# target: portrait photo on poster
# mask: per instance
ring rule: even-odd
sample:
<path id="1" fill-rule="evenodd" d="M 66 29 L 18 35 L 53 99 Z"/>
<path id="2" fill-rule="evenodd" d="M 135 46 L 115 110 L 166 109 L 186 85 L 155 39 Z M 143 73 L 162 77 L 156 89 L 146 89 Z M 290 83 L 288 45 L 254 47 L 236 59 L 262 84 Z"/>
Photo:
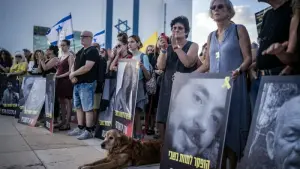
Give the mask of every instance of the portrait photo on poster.
<path id="1" fill-rule="evenodd" d="M 19 97 L 19 88 L 18 81 L 13 77 L 9 78 L 6 77 L 2 78 L 1 79 L 1 92 L 0 96 L 1 100 L 0 104 L 4 107 L 8 107 L 4 105 L 18 105 Z"/>
<path id="2" fill-rule="evenodd" d="M 120 60 L 119 62 L 118 69 L 117 80 L 115 104 L 115 110 L 122 112 L 128 113 L 132 114 L 134 107 L 135 109 L 135 104 L 133 100 L 136 96 L 136 84 L 138 80 L 137 74 L 136 63 L 135 61 L 127 60 Z"/>
<path id="3" fill-rule="evenodd" d="M 25 103 L 25 109 L 32 111 L 40 111 L 43 105 L 45 100 L 46 84 L 46 79 L 36 79 L 34 82 L 27 99 Z"/>
<path id="4" fill-rule="evenodd" d="M 273 77 L 263 77 L 260 86 L 253 118 L 249 135 L 244 155 L 238 168 L 241 169 L 300 169 L 300 93 L 300 76 L 275 76 Z"/>
<path id="5" fill-rule="evenodd" d="M 232 86 L 228 78 L 231 75 L 193 73 L 189 74 L 181 73 L 176 73 L 173 85 L 169 109 L 163 154 L 163 160 L 161 163 L 161 169 L 174 168 L 197 168 L 201 167 L 207 169 L 215 169 L 219 168 L 225 140 L 225 136 L 231 96 Z"/>
<path id="6" fill-rule="evenodd" d="M 125 134 L 130 137 L 132 136 L 135 111 L 137 95 L 138 82 L 139 74 L 139 66 L 137 61 L 132 59 L 121 59 L 118 63 L 117 81 L 116 90 L 114 109 L 113 120 L 113 125 L 112 123 L 113 128 L 117 129 Z"/>
<path id="7" fill-rule="evenodd" d="M 20 95 L 19 104 L 22 108 L 24 106 L 27 99 L 29 95 L 31 89 L 35 80 L 38 79 L 42 79 L 42 76 L 25 76 L 23 79 L 22 85 L 20 91 Z"/>

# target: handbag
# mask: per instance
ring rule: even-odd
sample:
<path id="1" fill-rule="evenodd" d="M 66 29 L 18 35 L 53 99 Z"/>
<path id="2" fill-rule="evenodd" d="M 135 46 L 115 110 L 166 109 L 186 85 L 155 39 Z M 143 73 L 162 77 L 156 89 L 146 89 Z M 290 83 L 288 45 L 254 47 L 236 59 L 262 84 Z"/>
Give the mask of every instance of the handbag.
<path id="1" fill-rule="evenodd" d="M 153 68 L 151 64 L 149 64 L 150 66 L 150 75 L 152 77 L 148 80 L 147 81 L 144 77 L 144 84 L 146 91 L 149 95 L 154 95 L 156 94 L 157 84 L 156 79 L 156 75 Z M 143 64 L 144 64 L 143 59 L 144 54 L 143 53 L 139 56 L 141 57 L 140 59 Z"/>

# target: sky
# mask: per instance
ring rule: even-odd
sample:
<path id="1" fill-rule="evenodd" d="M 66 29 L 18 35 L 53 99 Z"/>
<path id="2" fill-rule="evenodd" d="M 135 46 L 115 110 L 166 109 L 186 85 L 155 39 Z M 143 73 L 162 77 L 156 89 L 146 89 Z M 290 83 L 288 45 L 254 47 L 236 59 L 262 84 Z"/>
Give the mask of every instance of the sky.
<path id="1" fill-rule="evenodd" d="M 198 43 L 200 47 L 201 46 L 205 43 L 206 43 L 208 35 L 213 31 L 217 29 L 216 23 L 210 18 L 208 14 L 210 2 L 210 0 L 193 0 L 193 10 L 192 35 L 192 41 Z M 234 6 L 236 14 L 232 20 L 237 24 L 241 24 L 245 26 L 247 28 L 251 41 L 257 41 L 257 30 L 255 20 L 255 13 L 264 9 L 268 7 L 269 5 L 265 3 L 257 2 L 257 0 L 231 0 Z"/>

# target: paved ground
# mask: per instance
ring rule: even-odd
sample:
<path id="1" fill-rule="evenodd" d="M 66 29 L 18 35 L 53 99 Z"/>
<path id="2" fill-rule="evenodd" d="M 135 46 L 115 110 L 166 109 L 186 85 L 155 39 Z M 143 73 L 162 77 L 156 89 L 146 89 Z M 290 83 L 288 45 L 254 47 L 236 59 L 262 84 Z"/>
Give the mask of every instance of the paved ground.
<path id="1" fill-rule="evenodd" d="M 105 158 L 105 152 L 100 148 L 101 140 L 97 139 L 92 139 L 84 141 L 80 141 L 73 137 L 66 136 L 66 132 L 63 132 L 52 134 L 43 128 L 36 128 L 30 127 L 17 123 L 16 119 L 12 117 L 0 115 L 0 169 L 77 169 L 81 165 L 85 163 L 91 162 L 97 159 Z M 146 168 L 147 169 L 158 169 L 158 166 L 146 166 L 144 167 L 136 167 L 140 169 Z"/>

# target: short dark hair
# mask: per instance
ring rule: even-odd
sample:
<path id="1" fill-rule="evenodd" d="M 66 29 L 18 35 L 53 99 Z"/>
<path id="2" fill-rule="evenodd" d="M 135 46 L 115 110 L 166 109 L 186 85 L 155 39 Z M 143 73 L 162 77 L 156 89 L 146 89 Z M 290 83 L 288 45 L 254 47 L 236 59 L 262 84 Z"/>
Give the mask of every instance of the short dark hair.
<path id="1" fill-rule="evenodd" d="M 29 52 L 31 53 L 32 52 L 28 49 L 23 49 L 23 51 L 24 53 Z"/>
<path id="2" fill-rule="evenodd" d="M 65 42 L 67 46 L 70 46 L 71 42 L 69 40 L 65 39 L 61 41 L 64 42 Z"/>
<path id="3" fill-rule="evenodd" d="M 183 16 L 179 16 L 175 18 L 171 21 L 170 27 L 171 25 L 171 30 L 173 26 L 177 23 L 179 23 L 183 25 L 185 29 L 186 37 L 187 38 L 190 31 L 189 21 L 187 17 Z"/>
<path id="4" fill-rule="evenodd" d="M 59 49 L 58 46 L 50 45 L 48 49 L 48 50 L 52 50 L 55 56 L 58 56 Z"/>
<path id="5" fill-rule="evenodd" d="M 122 32 L 117 35 L 117 39 L 124 44 L 128 44 L 128 37 L 127 33 Z"/>

